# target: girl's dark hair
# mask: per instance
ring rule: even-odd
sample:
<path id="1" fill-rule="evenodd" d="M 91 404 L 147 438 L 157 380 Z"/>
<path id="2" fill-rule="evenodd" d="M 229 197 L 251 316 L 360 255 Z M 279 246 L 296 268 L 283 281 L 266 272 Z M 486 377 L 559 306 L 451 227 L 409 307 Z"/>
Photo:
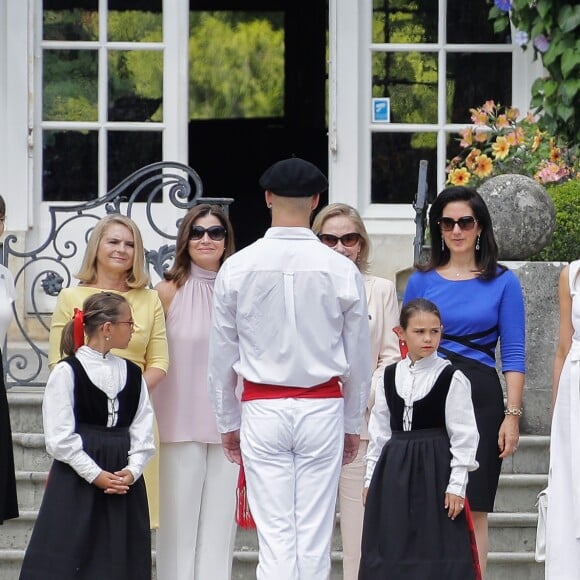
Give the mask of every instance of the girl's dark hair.
<path id="1" fill-rule="evenodd" d="M 90 296 L 83 303 L 82 308 L 84 316 L 84 334 L 90 338 L 105 322 L 117 322 L 121 315 L 121 309 L 123 305 L 129 306 L 128 302 L 122 295 L 109 292 L 101 292 Z M 73 319 L 64 326 L 61 338 L 60 349 L 61 357 L 66 356 L 70 356 L 76 352 L 73 331 Z"/>
<path id="2" fill-rule="evenodd" d="M 446 206 L 453 202 L 465 202 L 470 206 L 477 223 L 481 229 L 479 245 L 480 249 L 475 251 L 475 257 L 481 279 L 492 279 L 498 275 L 498 266 L 501 272 L 507 270 L 505 266 L 498 264 L 498 248 L 493 231 L 491 216 L 485 202 L 475 189 L 461 186 L 454 186 L 445 189 L 438 195 L 431 207 L 429 214 L 429 226 L 431 245 L 431 258 L 427 264 L 415 264 L 416 268 L 421 271 L 430 271 L 448 263 L 450 258 L 449 250 L 446 245 L 442 250 L 442 237 L 439 224 L 440 219 Z"/>
<path id="3" fill-rule="evenodd" d="M 181 287 L 185 282 L 189 275 L 191 267 L 191 260 L 188 249 L 190 231 L 195 222 L 198 218 L 210 215 L 217 217 L 221 224 L 226 229 L 225 248 L 219 264 L 235 252 L 235 245 L 233 228 L 231 223 L 224 211 L 220 206 L 211 204 L 201 204 L 193 207 L 185 216 L 181 222 L 178 231 L 176 243 L 175 258 L 172 266 L 168 271 L 164 272 L 164 278 L 175 283 L 177 287 Z"/>
<path id="4" fill-rule="evenodd" d="M 403 305 L 400 315 L 400 326 L 406 331 L 410 318 L 414 315 L 421 312 L 434 314 L 441 322 L 441 315 L 437 306 L 429 300 L 422 298 L 416 298 Z"/>
<path id="5" fill-rule="evenodd" d="M 0 195 L 0 217 L 5 216 L 6 211 L 6 207 L 4 198 Z"/>

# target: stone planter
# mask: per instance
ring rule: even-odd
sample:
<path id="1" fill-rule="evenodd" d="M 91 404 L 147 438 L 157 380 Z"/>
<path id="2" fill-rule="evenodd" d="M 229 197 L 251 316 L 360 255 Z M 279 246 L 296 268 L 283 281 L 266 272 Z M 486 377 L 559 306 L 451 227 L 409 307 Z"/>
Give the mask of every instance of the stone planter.
<path id="1" fill-rule="evenodd" d="M 491 216 L 495 235 L 499 248 L 499 259 L 504 260 L 524 260 L 538 253 L 550 242 L 556 224 L 554 204 L 544 188 L 530 177 L 516 174 L 507 174 L 492 177 L 479 187 L 478 191 L 488 206 Z"/>

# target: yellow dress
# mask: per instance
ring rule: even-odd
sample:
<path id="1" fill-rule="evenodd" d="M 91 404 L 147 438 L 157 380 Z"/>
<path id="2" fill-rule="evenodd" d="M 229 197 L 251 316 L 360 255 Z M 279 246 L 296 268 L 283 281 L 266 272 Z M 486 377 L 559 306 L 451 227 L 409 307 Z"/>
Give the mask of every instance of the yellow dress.
<path id="1" fill-rule="evenodd" d="M 169 362 L 164 312 L 157 291 L 146 288 L 142 288 L 117 293 L 123 295 L 130 304 L 135 322 L 134 333 L 127 349 L 123 350 L 112 349 L 112 353 L 136 363 L 143 370 L 150 368 L 158 368 L 167 373 Z M 75 307 L 80 308 L 87 297 L 103 291 L 116 292 L 92 287 L 78 286 L 64 289 L 59 293 L 56 307 L 53 314 L 49 339 L 49 366 L 51 367 L 60 360 L 60 344 L 62 331 L 66 323 L 71 320 Z M 151 528 L 157 528 L 159 524 L 159 458 L 157 453 L 146 467 L 144 474 L 146 483 L 149 506 Z M 157 449 L 159 440 L 157 427 L 155 423 L 155 439 Z"/>

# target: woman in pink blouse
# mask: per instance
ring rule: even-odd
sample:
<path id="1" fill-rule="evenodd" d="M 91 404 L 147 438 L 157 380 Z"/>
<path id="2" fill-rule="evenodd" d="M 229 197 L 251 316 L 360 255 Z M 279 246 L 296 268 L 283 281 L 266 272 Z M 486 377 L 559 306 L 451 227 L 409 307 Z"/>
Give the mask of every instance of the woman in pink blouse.
<path id="1" fill-rule="evenodd" d="M 159 580 L 229 580 L 236 527 L 234 519 L 238 467 L 226 460 L 207 392 L 207 357 L 214 282 L 220 265 L 234 250 L 234 239 L 230 221 L 219 206 L 200 204 L 191 209 L 179 226 L 174 264 L 157 287 L 165 313 L 170 360 L 168 375 L 152 395 L 160 433 L 160 527 L 157 538 L 157 573 Z"/>

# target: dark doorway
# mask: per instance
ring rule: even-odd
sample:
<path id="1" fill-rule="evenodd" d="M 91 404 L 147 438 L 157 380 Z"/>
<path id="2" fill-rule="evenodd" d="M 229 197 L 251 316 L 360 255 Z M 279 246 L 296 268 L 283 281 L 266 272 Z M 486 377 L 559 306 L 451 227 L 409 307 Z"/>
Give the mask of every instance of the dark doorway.
<path id="1" fill-rule="evenodd" d="M 327 2 L 306 0 L 190 0 L 190 66 L 189 164 L 199 172 L 204 184 L 204 195 L 233 197 L 235 201 L 230 210 L 238 250 L 261 237 L 269 225 L 269 217 L 258 181 L 262 172 L 275 161 L 295 155 L 316 163 L 326 174 L 328 167 L 328 146 L 326 113 L 327 47 Z"/>

